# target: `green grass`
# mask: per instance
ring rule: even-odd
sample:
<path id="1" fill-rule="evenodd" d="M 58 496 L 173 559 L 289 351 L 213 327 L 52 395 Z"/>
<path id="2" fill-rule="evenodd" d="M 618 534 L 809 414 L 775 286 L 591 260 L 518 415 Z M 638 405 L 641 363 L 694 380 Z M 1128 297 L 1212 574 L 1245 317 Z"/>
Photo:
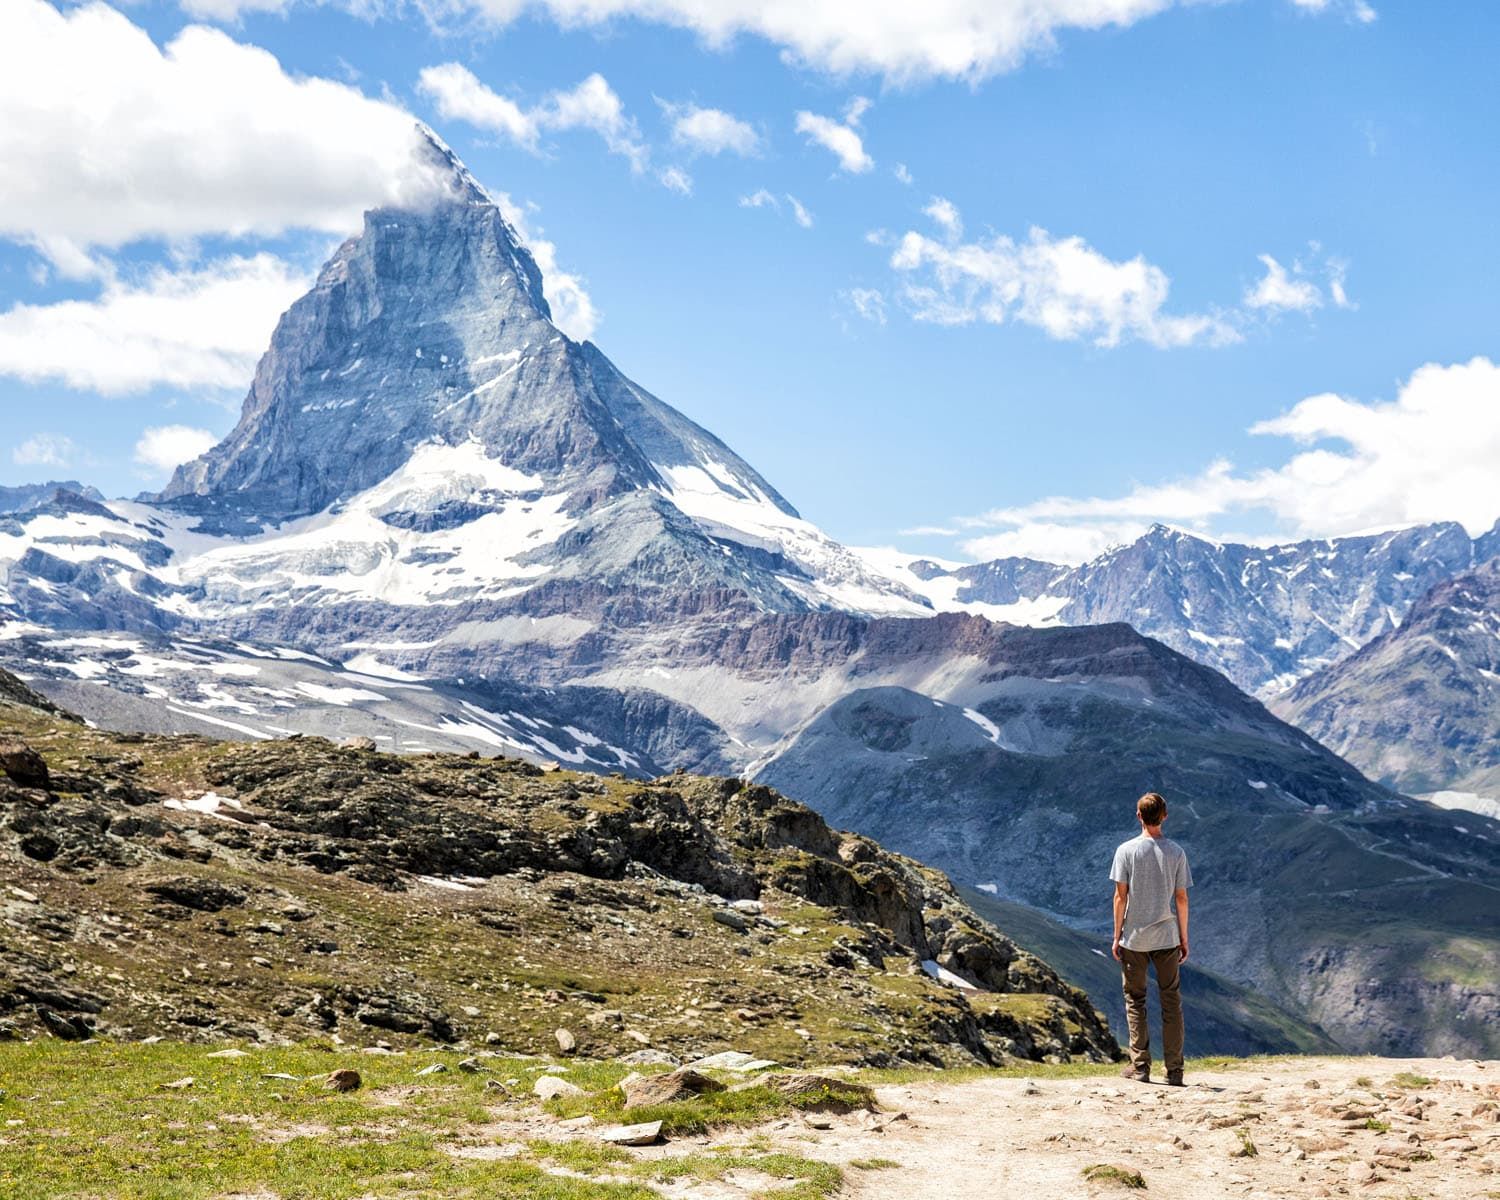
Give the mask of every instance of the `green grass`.
<path id="1" fill-rule="evenodd" d="M 1404 1089 L 1421 1089 L 1432 1085 L 1435 1081 L 1428 1077 L 1416 1073 L 1403 1071 L 1392 1077 L 1391 1084 L 1396 1087 Z"/>
<path id="2" fill-rule="evenodd" d="M 1371 1117 L 1366 1119 L 1364 1126 L 1365 1129 L 1380 1133 L 1388 1133 L 1391 1127 L 1388 1122 Z"/>
<path id="3" fill-rule="evenodd" d="M 870 1171 L 890 1169 L 895 1169 L 901 1166 L 899 1162 L 889 1159 L 877 1157 L 875 1158 L 851 1160 L 848 1164 L 851 1168 L 864 1171 Z"/>
<path id="4" fill-rule="evenodd" d="M 1083 1168 L 1082 1176 L 1089 1182 L 1115 1186 L 1133 1190 L 1145 1190 L 1147 1185 L 1142 1175 L 1137 1171 L 1108 1164 L 1094 1164 Z"/>
<path id="5" fill-rule="evenodd" d="M 1233 1152 L 1232 1157 L 1252 1158 L 1257 1157 L 1259 1152 L 1248 1130 L 1242 1126 L 1235 1129 L 1240 1143 L 1239 1149 Z"/>
<path id="6" fill-rule="evenodd" d="M 486 1073 L 458 1071 L 462 1052 L 436 1051 L 374 1057 L 324 1045 L 251 1049 L 245 1058 L 209 1058 L 215 1047 L 174 1043 L 66 1045 L 51 1040 L 0 1046 L 0 1196 L 44 1200 L 216 1200 L 229 1194 L 266 1192 L 284 1200 L 655 1200 L 654 1184 L 679 1179 L 717 1180 L 734 1171 L 755 1171 L 773 1182 L 763 1194 L 775 1200 L 821 1200 L 838 1192 L 843 1176 L 837 1167 L 756 1144 L 647 1162 L 621 1149 L 585 1138 L 517 1144 L 514 1157 L 464 1158 L 454 1151 L 494 1144 L 485 1126 L 536 1106 L 527 1094 L 543 1060 L 485 1059 Z M 617 1063 L 569 1062 L 568 1079 L 591 1090 L 571 1103 L 546 1106 L 559 1116 L 588 1110 L 605 1122 L 660 1120 L 673 1133 L 752 1123 L 814 1105 L 826 1096 L 787 1098 L 763 1086 L 625 1115 L 617 1083 L 628 1070 Z M 343 1066 L 359 1070 L 364 1085 L 345 1095 L 322 1086 L 327 1073 Z M 484 1087 L 491 1078 L 507 1082 L 520 1102 Z M 439 1062 L 449 1070 L 423 1077 L 416 1071 Z M 194 1081 L 182 1089 L 164 1086 L 187 1077 Z"/>

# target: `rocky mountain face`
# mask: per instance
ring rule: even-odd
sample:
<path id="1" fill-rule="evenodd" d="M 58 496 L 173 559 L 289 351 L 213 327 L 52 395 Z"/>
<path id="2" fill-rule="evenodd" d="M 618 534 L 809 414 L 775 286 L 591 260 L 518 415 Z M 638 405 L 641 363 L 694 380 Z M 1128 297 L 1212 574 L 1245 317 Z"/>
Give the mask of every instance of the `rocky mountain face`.
<path id="1" fill-rule="evenodd" d="M 1158 524 L 1134 543 L 1073 568 L 1018 557 L 965 566 L 879 554 L 871 559 L 943 610 L 969 611 L 1017 623 L 1077 625 L 1122 621 L 1221 672 L 1245 690 L 1268 699 L 1313 672 L 1347 657 L 1371 640 L 1398 628 L 1410 608 L 1428 589 L 1500 553 L 1500 527 L 1474 539 L 1457 523 L 1441 523 L 1379 534 L 1265 547 L 1218 543 Z"/>
<path id="2" fill-rule="evenodd" d="M 61 492 L 80 495 L 86 499 L 102 500 L 104 496 L 95 489 L 86 486 L 75 480 L 13 486 L 0 485 L 0 514 L 30 511 L 50 502 Z"/>
<path id="3" fill-rule="evenodd" d="M 1495 1052 L 1500 936 L 1493 919 L 1500 823 L 1450 814 L 1386 790 L 1211 672 L 1123 625 L 1022 631 L 973 620 L 972 664 L 962 686 L 947 693 L 896 684 L 865 655 L 855 655 L 841 696 L 814 716 L 758 771 L 758 777 L 789 794 L 812 797 L 831 821 L 855 827 L 1002 899 L 1024 903 L 1096 937 L 1109 929 L 1108 865 L 1116 844 L 1136 834 L 1132 801 L 1145 790 L 1160 789 L 1172 804 L 1168 832 L 1188 848 L 1200 886 L 1193 902 L 1194 956 L 1200 964 L 1265 998 L 1350 1050 L 1479 1047 Z"/>
<path id="4" fill-rule="evenodd" d="M 1419 600 L 1399 628 L 1373 641 L 1350 657 L 1306 679 L 1275 704 L 1276 710 L 1375 777 L 1410 794 L 1436 794 L 1439 802 L 1500 819 L 1500 560 L 1438 585 Z"/>
<path id="5" fill-rule="evenodd" d="M 1118 608 L 1132 625 L 1169 615 L 1162 637 L 1257 679 L 1299 669 L 1390 619 L 1426 570 L 1465 569 L 1478 549 L 1455 527 L 1254 553 L 1161 531 L 1087 570 L 1013 562 L 968 569 L 890 563 L 833 543 L 720 441 L 622 376 L 594 346 L 571 342 L 552 326 L 537 268 L 486 194 L 435 141 L 452 181 L 449 198 L 421 211 L 376 210 L 281 322 L 233 433 L 149 501 L 102 501 L 61 489 L 0 520 L 0 657 L 32 686 L 110 730 L 241 738 L 297 775 L 304 793 L 257 806 L 342 805 L 344 790 L 392 787 L 418 805 L 391 759 L 303 759 L 290 734 L 357 736 L 408 754 L 480 751 L 649 782 L 678 767 L 769 782 L 841 821 L 1093 936 L 1104 919 L 1100 876 L 1140 791 L 1162 787 L 1177 804 L 1174 822 L 1211 884 L 1196 907 L 1201 961 L 1224 977 L 1211 1028 L 1231 1046 L 1433 1047 L 1474 1054 L 1493 1048 L 1496 934 L 1486 919 L 1498 874 L 1486 824 L 1409 804 L 1269 713 L 1222 675 L 1121 623 L 1026 630 L 987 617 L 1058 621 L 1066 604 L 1093 621 Z M 366 841 L 383 820 L 411 833 L 408 815 L 377 806 L 344 825 Z M 221 832 L 232 808 L 178 819 Z M 249 851 L 275 864 L 291 853 L 279 842 Z M 359 900 L 391 915 L 377 881 Z"/>
<path id="6" fill-rule="evenodd" d="M 1106 1024 L 1080 993 L 977 916 L 940 874 L 824 824 L 813 812 L 757 784 L 676 774 L 647 783 L 541 769 L 520 760 L 451 755 L 396 756 L 309 739 L 243 745 L 182 736 L 110 735 L 12 700 L 0 700 L 0 854 L 7 888 L 0 901 L 0 1033 L 277 1039 L 330 1033 L 360 1044 L 384 1039 L 499 1044 L 515 1051 L 694 1057 L 737 1048 L 784 1062 L 943 1063 L 1118 1057 Z M 0 674 L 9 696 L 25 693 Z"/>

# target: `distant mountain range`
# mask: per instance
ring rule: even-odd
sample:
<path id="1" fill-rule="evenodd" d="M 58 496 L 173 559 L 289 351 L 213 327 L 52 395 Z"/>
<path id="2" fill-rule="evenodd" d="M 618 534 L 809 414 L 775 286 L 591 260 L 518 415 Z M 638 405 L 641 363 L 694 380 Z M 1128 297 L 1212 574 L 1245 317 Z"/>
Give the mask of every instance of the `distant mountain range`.
<path id="1" fill-rule="evenodd" d="M 1491 916 L 1500 882 L 1500 822 L 1418 803 L 1380 785 L 1245 694 L 1327 668 L 1397 626 L 1428 589 L 1469 571 L 1496 547 L 1451 525 L 1268 550 L 1216 545 L 1163 528 L 1080 569 L 1014 559 L 969 568 L 852 550 L 824 535 L 724 443 L 623 376 L 593 344 L 573 342 L 553 326 L 537 266 L 490 198 L 435 138 L 429 150 L 452 182 L 448 198 L 424 210 L 375 209 L 280 322 L 232 433 L 151 499 L 106 502 L 73 487 L 44 488 L 0 518 L 0 659 L 49 696 L 105 726 L 264 739 L 290 733 L 372 736 L 391 749 L 493 751 L 644 777 L 680 768 L 765 779 L 830 816 L 1091 937 L 1107 922 L 1105 869 L 1112 844 L 1131 834 L 1133 797 L 1153 785 L 1174 799 L 1172 826 L 1202 865 L 1196 955 L 1223 978 L 1214 1027 L 1226 1046 L 1500 1053 L 1500 935 Z"/>
<path id="2" fill-rule="evenodd" d="M 1476 539 L 1455 523 L 1438 523 L 1371 535 L 1262 547 L 1219 543 L 1159 524 L 1134 542 L 1073 568 L 1024 558 L 1005 558 L 967 566 L 870 551 L 870 559 L 941 610 L 960 610 L 1031 625 L 1080 625 L 1122 621 L 1223 673 L 1241 687 L 1265 699 L 1278 694 L 1312 673 L 1340 661 L 1373 639 L 1398 628 L 1411 608 L 1429 589 L 1500 554 L 1500 525 Z"/>

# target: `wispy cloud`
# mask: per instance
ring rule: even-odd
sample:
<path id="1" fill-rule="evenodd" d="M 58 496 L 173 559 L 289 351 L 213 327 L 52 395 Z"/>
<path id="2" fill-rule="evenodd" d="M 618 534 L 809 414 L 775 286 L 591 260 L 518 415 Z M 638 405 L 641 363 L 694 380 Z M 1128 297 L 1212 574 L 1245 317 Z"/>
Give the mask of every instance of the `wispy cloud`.
<path id="1" fill-rule="evenodd" d="M 761 137 L 750 124 L 721 109 L 700 106 L 690 103 L 675 103 L 657 100 L 670 123 L 672 144 L 695 153 L 714 155 L 729 153 L 744 157 L 757 155 L 762 149 Z"/>
<path id="2" fill-rule="evenodd" d="M 1367 402 L 1330 393 L 1308 396 L 1282 415 L 1252 425 L 1253 435 L 1288 439 L 1298 449 L 1278 465 L 1241 471 L 1228 459 L 1216 459 L 1196 474 L 1137 486 L 1115 496 L 1053 496 L 1027 504 L 996 509 L 959 523 L 970 532 L 963 549 L 979 558 L 1016 554 L 1079 562 L 1112 545 L 1131 540 L 1157 521 L 1213 532 L 1227 520 L 1241 522 L 1248 513 L 1263 518 L 1280 537 L 1321 538 L 1427 522 L 1458 520 L 1474 535 L 1491 527 L 1500 515 L 1500 493 L 1494 488 L 1494 464 L 1500 461 L 1500 366 L 1481 356 L 1461 365 L 1423 365 L 1403 384 L 1394 400 Z"/>
<path id="3" fill-rule="evenodd" d="M 577 130 L 593 131 L 603 141 L 610 152 L 626 158 L 634 172 L 643 172 L 651 156 L 634 119 L 627 115 L 620 97 L 601 74 L 593 73 L 571 89 L 554 91 L 530 108 L 494 91 L 462 64 L 451 62 L 425 68 L 419 74 L 418 89 L 433 100 L 444 119 L 463 121 L 535 152 L 544 133 Z"/>
<path id="4" fill-rule="evenodd" d="M 842 170 L 851 173 L 864 173 L 874 168 L 874 160 L 866 151 L 857 127 L 871 103 L 867 98 L 856 96 L 846 107 L 843 121 L 806 111 L 796 113 L 795 126 L 797 132 L 805 135 L 810 144 L 819 145 L 835 155 Z"/>

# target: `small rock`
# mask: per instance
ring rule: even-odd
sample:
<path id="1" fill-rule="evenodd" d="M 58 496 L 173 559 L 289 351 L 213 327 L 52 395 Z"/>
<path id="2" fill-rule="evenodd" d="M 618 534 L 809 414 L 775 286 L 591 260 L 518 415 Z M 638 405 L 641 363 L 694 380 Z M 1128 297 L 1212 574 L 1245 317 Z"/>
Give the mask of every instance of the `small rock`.
<path id="1" fill-rule="evenodd" d="M 811 1073 L 789 1072 L 766 1076 L 761 1082 L 772 1090 L 784 1095 L 802 1099 L 815 1098 L 817 1108 L 832 1111 L 845 1112 L 860 1108 L 874 1108 L 874 1091 L 868 1086 L 850 1081 Z"/>
<path id="2" fill-rule="evenodd" d="M 341 744 L 344 748 L 371 753 L 377 749 L 377 744 L 373 738 L 366 736 L 353 736 L 343 740 Z"/>
<path id="3" fill-rule="evenodd" d="M 592 1115 L 587 1114 L 558 1122 L 558 1129 L 576 1130 L 590 1127 L 595 1123 L 595 1119 Z"/>
<path id="4" fill-rule="evenodd" d="M 760 901 L 751 899 L 742 899 L 731 902 L 730 907 L 733 911 L 743 914 L 755 916 L 763 914 L 764 906 Z"/>
<path id="5" fill-rule="evenodd" d="M 489 1068 L 480 1063 L 476 1058 L 471 1057 L 461 1060 L 458 1064 L 459 1070 L 468 1073 L 484 1073 L 489 1071 Z"/>
<path id="6" fill-rule="evenodd" d="M 659 1120 L 648 1123 L 615 1127 L 601 1131 L 598 1136 L 603 1141 L 610 1144 L 622 1146 L 644 1146 L 654 1144 L 660 1137 L 662 1124 Z"/>
<path id="7" fill-rule="evenodd" d="M 495 1031 L 488 1031 L 485 1035 L 484 1040 L 487 1045 L 496 1045 L 501 1044 L 503 1040 L 502 1036 Z"/>
<path id="8" fill-rule="evenodd" d="M 23 888 L 11 884 L 8 889 L 11 895 L 27 903 L 37 903 L 39 899 L 37 895 Z"/>
<path id="9" fill-rule="evenodd" d="M 482 1016 L 482 1010 L 474 1006 L 463 1006 L 461 1010 L 465 1016 L 473 1019 Z"/>
<path id="10" fill-rule="evenodd" d="M 804 1123 L 810 1128 L 816 1130 L 831 1130 L 833 1127 L 833 1121 L 829 1118 L 825 1116 L 813 1115 L 809 1115 L 804 1118 Z"/>
<path id="11" fill-rule="evenodd" d="M 249 1057 L 248 1052 L 237 1048 L 230 1048 L 206 1054 L 206 1058 L 221 1059 L 230 1058 Z"/>
<path id="12" fill-rule="evenodd" d="M 726 1070 L 738 1073 L 750 1073 L 771 1068 L 777 1065 L 774 1061 L 758 1059 L 748 1054 L 737 1051 L 726 1051 L 688 1063 L 687 1066 L 695 1070 Z"/>
<path id="13" fill-rule="evenodd" d="M 625 1097 L 625 1109 L 652 1106 L 690 1098 L 700 1094 L 724 1091 L 726 1085 L 688 1068 L 680 1068 L 664 1074 L 623 1080 L 619 1086 Z"/>
<path id="14" fill-rule="evenodd" d="M 533 1094 L 545 1101 L 559 1097 L 579 1095 L 583 1094 L 583 1090 L 576 1085 L 552 1075 L 541 1075 L 534 1083 L 532 1089 Z"/>
<path id="15" fill-rule="evenodd" d="M 447 1068 L 445 1064 L 439 1063 L 435 1063 L 417 1070 L 415 1074 L 419 1076 L 427 1076 L 446 1072 Z"/>
<path id="16" fill-rule="evenodd" d="M 358 1071 L 350 1068 L 342 1068 L 332 1072 L 326 1077 L 324 1084 L 326 1088 L 339 1092 L 349 1092 L 358 1089 L 362 1084 L 362 1077 Z"/>
<path id="17" fill-rule="evenodd" d="M 711 917 L 714 921 L 735 931 L 743 933 L 749 929 L 749 921 L 741 914 L 730 909 L 720 909 L 713 912 Z"/>
<path id="18" fill-rule="evenodd" d="M 554 1036 L 561 1053 L 566 1054 L 573 1054 L 577 1048 L 577 1039 L 572 1032 L 564 1028 L 558 1028 L 555 1032 Z"/>
<path id="19" fill-rule="evenodd" d="M 195 1078 L 190 1076 L 163 1083 L 159 1085 L 161 1089 L 182 1090 L 192 1087 L 195 1082 Z"/>

